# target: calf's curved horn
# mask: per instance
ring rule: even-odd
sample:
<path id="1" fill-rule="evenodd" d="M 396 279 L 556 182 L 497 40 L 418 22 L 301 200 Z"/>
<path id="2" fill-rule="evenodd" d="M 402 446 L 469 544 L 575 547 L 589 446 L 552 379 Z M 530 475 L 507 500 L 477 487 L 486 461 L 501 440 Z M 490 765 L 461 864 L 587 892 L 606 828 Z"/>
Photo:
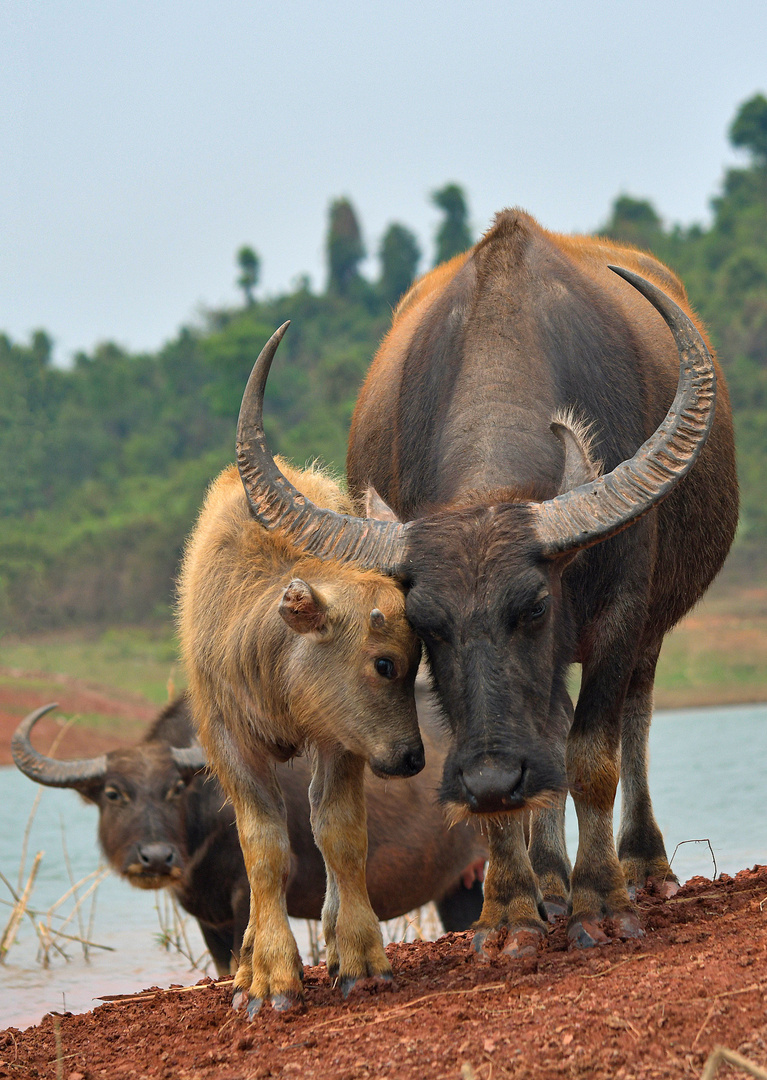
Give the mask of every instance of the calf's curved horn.
<path id="1" fill-rule="evenodd" d="M 106 773 L 106 756 L 102 755 L 96 758 L 65 761 L 60 761 L 46 756 L 35 750 L 30 741 L 31 730 L 40 718 L 58 705 L 54 703 L 42 707 L 29 714 L 18 726 L 11 740 L 11 751 L 16 766 L 27 776 L 36 782 L 46 786 L 69 788 L 87 787 L 103 779 Z"/>
<path id="2" fill-rule="evenodd" d="M 268 373 L 278 346 L 290 322 L 286 321 L 270 338 L 256 361 L 245 390 L 239 416 L 237 434 L 237 464 L 253 517 L 268 529 L 276 529 L 288 536 L 299 549 L 320 558 L 351 562 L 389 574 L 395 573 L 403 559 L 407 524 L 354 517 L 316 506 L 293 486 L 279 470 L 268 447 L 263 428 L 263 397 Z"/>
<path id="3" fill-rule="evenodd" d="M 532 505 L 535 529 L 547 555 L 556 556 L 576 551 L 608 538 L 631 524 L 660 502 L 691 469 L 706 441 L 714 419 L 716 379 L 713 363 L 706 345 L 689 317 L 662 291 L 639 275 L 622 268 L 610 266 L 611 270 L 626 280 L 655 306 L 671 330 L 679 352 L 680 376 L 676 395 L 664 421 L 633 457 L 621 463 L 608 474 L 545 502 Z"/>

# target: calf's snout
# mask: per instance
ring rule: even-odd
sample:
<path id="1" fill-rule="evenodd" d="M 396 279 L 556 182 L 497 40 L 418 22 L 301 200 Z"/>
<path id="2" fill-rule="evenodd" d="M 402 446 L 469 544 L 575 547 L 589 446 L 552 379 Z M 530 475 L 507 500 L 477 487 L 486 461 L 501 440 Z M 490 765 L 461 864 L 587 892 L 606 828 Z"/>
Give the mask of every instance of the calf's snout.
<path id="1" fill-rule="evenodd" d="M 422 741 L 419 738 L 417 742 L 411 742 L 404 744 L 395 744 L 388 753 L 370 758 L 370 767 L 375 774 L 381 777 L 411 777 L 423 770 L 425 763 L 425 753 Z"/>

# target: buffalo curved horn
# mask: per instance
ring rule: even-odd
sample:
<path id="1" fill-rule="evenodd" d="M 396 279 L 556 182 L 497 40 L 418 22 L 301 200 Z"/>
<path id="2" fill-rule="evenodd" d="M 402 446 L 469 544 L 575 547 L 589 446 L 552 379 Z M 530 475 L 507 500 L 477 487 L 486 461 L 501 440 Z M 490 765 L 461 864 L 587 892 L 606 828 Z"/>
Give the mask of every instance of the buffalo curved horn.
<path id="1" fill-rule="evenodd" d="M 106 773 L 107 761 L 105 754 L 96 758 L 65 761 L 60 761 L 46 756 L 35 750 L 30 741 L 31 730 L 40 718 L 58 706 L 55 702 L 42 707 L 29 714 L 18 726 L 11 740 L 11 751 L 16 766 L 28 777 L 38 783 L 46 786 L 66 788 L 86 788 L 103 779 Z"/>
<path id="2" fill-rule="evenodd" d="M 637 274 L 611 265 L 611 270 L 626 280 L 655 306 L 671 330 L 679 352 L 680 376 L 676 395 L 664 420 L 655 432 L 634 455 L 607 474 L 545 502 L 531 505 L 537 535 L 547 555 L 554 556 L 571 553 L 606 539 L 633 523 L 668 495 L 674 487 L 691 469 L 708 437 L 714 418 L 716 375 L 710 354 L 701 336 L 688 316 L 661 290 Z"/>
<path id="3" fill-rule="evenodd" d="M 263 403 L 266 381 L 275 352 L 290 323 L 286 321 L 271 337 L 259 355 L 246 385 L 239 416 L 237 434 L 237 464 L 253 517 L 268 529 L 281 531 L 302 551 L 320 558 L 351 562 L 389 574 L 394 574 L 403 561 L 407 524 L 354 517 L 316 506 L 293 486 L 280 471 L 268 447 L 263 428 Z"/>
<path id="4" fill-rule="evenodd" d="M 182 776 L 189 777 L 205 769 L 207 763 L 207 759 L 201 746 L 195 742 L 192 746 L 183 748 L 171 747 L 170 751 L 174 762 Z"/>

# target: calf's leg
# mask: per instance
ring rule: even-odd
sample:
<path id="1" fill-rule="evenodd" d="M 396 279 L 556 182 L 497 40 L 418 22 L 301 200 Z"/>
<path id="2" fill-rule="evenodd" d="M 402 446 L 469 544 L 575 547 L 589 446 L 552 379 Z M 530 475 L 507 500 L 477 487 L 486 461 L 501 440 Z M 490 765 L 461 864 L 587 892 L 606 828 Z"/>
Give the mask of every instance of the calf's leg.
<path id="1" fill-rule="evenodd" d="M 317 750 L 310 790 L 311 821 L 316 843 L 324 858 L 327 876 L 327 888 L 322 921 L 327 950 L 327 966 L 329 974 L 340 979 L 342 992 L 346 997 L 359 979 L 369 977 L 391 979 L 391 967 L 384 951 L 380 925 L 371 907 L 366 886 L 367 830 L 363 781 L 365 760 L 344 750 L 333 754 Z"/>
<path id="2" fill-rule="evenodd" d="M 266 757 L 243 760 L 236 746 L 221 725 L 208 728 L 206 750 L 216 763 L 219 778 L 234 807 L 239 838 L 250 888 L 250 915 L 240 948 L 239 963 L 234 980 L 234 1007 L 246 1002 L 248 1014 L 251 1019 L 259 1010 L 264 1000 L 269 999 L 275 1009 L 283 1011 L 299 1003 L 303 997 L 303 964 L 288 921 L 285 890 L 290 866 L 290 849 L 285 806 L 273 761 Z"/>

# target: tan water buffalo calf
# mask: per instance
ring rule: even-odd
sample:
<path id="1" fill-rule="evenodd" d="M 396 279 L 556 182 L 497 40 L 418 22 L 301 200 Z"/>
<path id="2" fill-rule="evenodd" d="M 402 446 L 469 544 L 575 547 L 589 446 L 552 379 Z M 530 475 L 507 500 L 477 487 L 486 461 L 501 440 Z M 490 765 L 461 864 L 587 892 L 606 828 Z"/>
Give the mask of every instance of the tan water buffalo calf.
<path id="1" fill-rule="evenodd" d="M 287 1009 L 302 998 L 302 964 L 287 918 L 285 889 L 291 865 L 285 806 L 274 765 L 306 749 L 313 765 L 310 795 L 312 829 L 326 866 L 327 888 L 322 917 L 329 974 L 339 977 L 345 995 L 361 977 L 391 978 L 378 922 L 369 901 L 365 880 L 367 841 L 363 778 L 366 762 L 377 776 L 413 776 L 424 767 L 424 751 L 418 727 L 413 688 L 421 647 L 405 618 L 403 589 L 389 577 L 325 553 L 307 556 L 300 530 L 316 539 L 324 524 L 323 514 L 308 515 L 297 531 L 270 513 L 272 484 L 280 482 L 295 494 L 299 518 L 303 500 L 364 531 L 375 530 L 378 523 L 346 517 L 352 505 L 334 482 L 317 470 L 297 471 L 283 464 L 282 473 L 266 451 L 261 418 L 265 380 L 284 327 L 271 338 L 255 365 L 243 400 L 238 431 L 238 467 L 225 470 L 212 485 L 186 551 L 179 584 L 179 627 L 195 724 L 208 758 L 233 804 L 251 891 L 250 915 L 235 979 L 235 1001 L 246 1001 L 252 1017 L 267 997 L 277 1009 Z"/>

